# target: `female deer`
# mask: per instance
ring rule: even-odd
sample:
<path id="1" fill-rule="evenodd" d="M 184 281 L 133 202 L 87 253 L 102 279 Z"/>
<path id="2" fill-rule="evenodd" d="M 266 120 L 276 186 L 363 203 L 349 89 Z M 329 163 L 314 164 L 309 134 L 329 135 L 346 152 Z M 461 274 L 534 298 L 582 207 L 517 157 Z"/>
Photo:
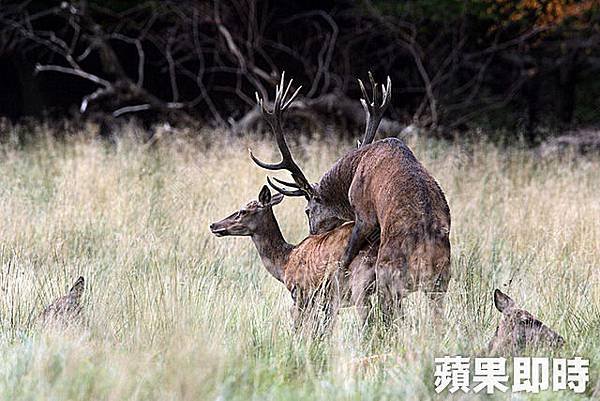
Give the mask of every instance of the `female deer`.
<path id="1" fill-rule="evenodd" d="M 562 336 L 547 326 L 535 317 L 528 311 L 517 306 L 514 300 L 498 289 L 494 290 L 494 304 L 498 311 L 502 312 L 502 318 L 496 329 L 494 336 L 488 346 L 489 351 L 494 354 L 515 354 L 522 351 L 528 347 L 532 348 L 539 347 L 560 348 L 565 342 Z"/>
<path id="2" fill-rule="evenodd" d="M 309 236 L 296 246 L 285 241 L 271 207 L 283 201 L 283 195 L 279 194 L 272 196 L 266 185 L 260 192 L 258 200 L 249 202 L 239 210 L 227 217 L 210 225 L 211 232 L 217 236 L 250 236 L 256 247 L 266 269 L 274 278 L 283 283 L 290 292 L 294 303 L 292 314 L 296 327 L 299 327 L 318 312 L 325 311 L 325 325 L 331 324 L 340 306 L 346 304 L 352 304 L 357 306 L 361 319 L 365 324 L 370 314 L 369 298 L 374 280 L 373 265 L 375 261 L 377 246 L 366 246 L 349 266 L 350 275 L 339 282 L 333 280 L 331 273 L 335 271 L 344 251 L 344 247 L 352 230 L 353 223 L 344 224 L 327 233 Z"/>

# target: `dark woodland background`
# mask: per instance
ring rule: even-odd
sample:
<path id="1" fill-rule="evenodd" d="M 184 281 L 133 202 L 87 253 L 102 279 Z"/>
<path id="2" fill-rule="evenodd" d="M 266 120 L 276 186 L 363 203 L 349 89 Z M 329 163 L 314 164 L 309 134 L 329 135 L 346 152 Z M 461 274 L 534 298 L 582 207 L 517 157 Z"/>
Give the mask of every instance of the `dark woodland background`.
<path id="1" fill-rule="evenodd" d="M 385 0 L 261 1 L 244 0 L 202 1 L 60 1 L 0 2 L 0 114 L 13 122 L 67 120 L 78 122 L 92 120 L 107 124 L 134 118 L 144 123 L 190 124 L 200 127 L 223 127 L 240 134 L 261 125 L 255 102 L 255 92 L 268 99 L 283 70 L 302 87 L 302 96 L 294 105 L 291 118 L 299 128 L 356 132 L 364 123 L 356 78 L 366 79 L 369 70 L 380 83 L 389 75 L 393 83 L 392 103 L 381 128 L 400 131 L 408 125 L 423 128 L 432 135 L 454 137 L 470 132 L 494 132 L 508 139 L 521 138 L 533 145 L 548 136 L 597 125 L 600 115 L 600 0 L 442 0 L 396 1 Z"/>

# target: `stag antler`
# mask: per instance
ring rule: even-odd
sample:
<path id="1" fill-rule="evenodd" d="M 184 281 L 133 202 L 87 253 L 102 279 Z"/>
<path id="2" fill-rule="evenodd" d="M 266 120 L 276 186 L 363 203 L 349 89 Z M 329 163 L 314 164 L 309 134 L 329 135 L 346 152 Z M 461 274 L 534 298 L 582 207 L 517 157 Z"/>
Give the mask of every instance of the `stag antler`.
<path id="1" fill-rule="evenodd" d="M 300 85 L 292 95 L 288 96 L 293 80 L 290 80 L 286 87 L 285 82 L 285 72 L 283 72 L 281 78 L 280 84 L 276 86 L 276 93 L 272 111 L 269 111 L 265 106 L 264 101 L 256 92 L 256 99 L 263 117 L 267 122 L 271 128 L 275 137 L 279 149 L 283 159 L 278 163 L 265 163 L 256 158 L 250 149 L 250 157 L 260 167 L 270 170 L 286 170 L 290 172 L 294 181 L 293 183 L 282 181 L 276 178 L 273 179 L 281 184 L 291 187 L 296 189 L 292 190 L 276 186 L 268 177 L 268 183 L 281 194 L 289 196 L 309 196 L 312 192 L 312 187 L 295 161 L 292 156 L 283 133 L 282 124 L 282 120 L 283 114 L 295 99 L 302 87 Z"/>
<path id="2" fill-rule="evenodd" d="M 374 139 L 384 113 L 390 103 L 391 91 L 391 81 L 388 75 L 386 85 L 381 84 L 381 97 L 380 99 L 378 89 L 371 72 L 368 72 L 369 78 L 373 92 L 372 102 L 368 96 L 363 82 L 358 78 L 358 82 L 363 96 L 361 99 L 361 103 L 365 111 L 366 117 L 366 125 L 363 140 L 359 143 L 359 147 L 370 144 Z"/>

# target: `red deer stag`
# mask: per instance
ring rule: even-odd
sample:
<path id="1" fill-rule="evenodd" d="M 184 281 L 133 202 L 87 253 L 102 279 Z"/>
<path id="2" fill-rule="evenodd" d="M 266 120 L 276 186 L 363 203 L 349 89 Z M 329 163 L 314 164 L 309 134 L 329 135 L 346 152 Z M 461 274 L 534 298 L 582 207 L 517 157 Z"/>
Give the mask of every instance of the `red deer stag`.
<path id="1" fill-rule="evenodd" d="M 553 348 L 560 348 L 564 343 L 563 337 L 545 325 L 526 310 L 519 308 L 509 296 L 497 289 L 494 292 L 494 302 L 495 306 L 503 315 L 494 335 L 488 346 L 490 352 L 494 354 L 499 354 L 506 353 L 513 354 L 521 351 L 527 347 L 547 346 Z"/>
<path id="2" fill-rule="evenodd" d="M 277 194 L 272 197 L 268 187 L 264 186 L 260 192 L 258 200 L 249 202 L 239 210 L 227 217 L 210 225 L 211 232 L 217 236 L 250 236 L 266 269 L 274 278 L 283 283 L 291 293 L 294 304 L 292 315 L 296 327 L 300 327 L 306 317 L 315 316 L 315 305 L 320 305 L 326 314 L 325 321 L 328 325 L 332 323 L 339 307 L 350 303 L 357 306 L 362 321 L 365 325 L 370 315 L 370 298 L 374 276 L 373 266 L 375 262 L 377 246 L 369 246 L 364 248 L 349 266 L 350 273 L 338 288 L 330 285 L 327 277 L 336 270 L 353 227 L 352 223 L 344 224 L 329 232 L 310 236 L 297 245 L 292 245 L 285 241 L 271 207 L 283 201 L 283 195 Z M 322 295 L 323 304 L 316 303 Z"/>
<path id="3" fill-rule="evenodd" d="M 369 100 L 363 85 L 359 80 L 364 97 L 361 101 L 366 112 L 366 129 L 359 148 L 350 151 L 336 162 L 317 184 L 311 185 L 293 158 L 286 142 L 282 125 L 283 112 L 292 103 L 300 88 L 288 97 L 292 81 L 285 86 L 283 75 L 277 90 L 273 110 L 267 110 L 262 99 L 256 98 L 262 113 L 274 134 L 282 159 L 279 163 L 271 164 L 260 161 L 250 152 L 251 159 L 261 167 L 270 170 L 288 170 L 295 182 L 287 182 L 275 179 L 283 188 L 268 179 L 269 184 L 284 196 L 304 196 L 307 200 L 306 212 L 308 216 L 311 235 L 327 232 L 348 221 L 355 222 L 341 262 L 340 275 L 347 274 L 347 267 L 367 239 L 378 234 L 380 243 L 376 264 L 377 289 L 385 321 L 390 321 L 395 311 L 399 310 L 401 299 L 416 288 L 423 289 L 433 301 L 436 315 L 442 315 L 443 300 L 450 278 L 450 212 L 443 191 L 402 140 L 391 138 L 372 142 L 384 111 L 389 104 L 391 85 L 389 78 L 380 93 L 371 75 L 374 96 Z"/>

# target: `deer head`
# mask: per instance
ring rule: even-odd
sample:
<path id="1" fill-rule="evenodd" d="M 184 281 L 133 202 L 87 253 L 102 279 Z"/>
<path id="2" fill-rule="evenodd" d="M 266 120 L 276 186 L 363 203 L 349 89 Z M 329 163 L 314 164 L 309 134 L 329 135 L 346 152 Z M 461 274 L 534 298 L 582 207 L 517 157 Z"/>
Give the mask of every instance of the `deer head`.
<path id="1" fill-rule="evenodd" d="M 544 347 L 559 348 L 564 344 L 564 338 L 548 327 L 526 310 L 519 308 L 511 298 L 498 289 L 494 290 L 494 302 L 495 306 L 503 315 L 495 334 L 489 344 L 489 348 L 493 353 L 506 352 L 510 352 L 514 353 L 522 350 L 527 347 Z"/>
<path id="2" fill-rule="evenodd" d="M 219 237 L 226 236 L 251 236 L 271 222 L 274 217 L 272 210 L 272 206 L 279 204 L 284 198 L 282 194 L 271 195 L 269 188 L 265 184 L 259 194 L 258 200 L 253 200 L 229 216 L 221 220 L 210 225 L 210 229 L 212 233 Z"/>
<path id="3" fill-rule="evenodd" d="M 81 312 L 81 300 L 85 286 L 85 282 L 84 278 L 80 276 L 75 282 L 67 294 L 55 300 L 49 305 L 44 310 L 40 316 L 41 321 L 43 325 L 48 325 L 53 324 L 59 326 L 65 326 L 76 321 L 78 319 Z"/>
<path id="4" fill-rule="evenodd" d="M 256 94 L 257 102 L 263 116 L 274 134 L 282 159 L 279 163 L 266 163 L 258 160 L 250 150 L 250 158 L 259 166 L 268 170 L 288 170 L 291 174 L 293 182 L 288 182 L 275 178 L 267 178 L 268 184 L 281 194 L 288 196 L 302 196 L 306 198 L 307 204 L 305 211 L 308 217 L 311 235 L 329 231 L 344 222 L 340 217 L 339 203 L 325 198 L 320 194 L 319 184 L 311 184 L 293 158 L 285 138 L 282 121 L 283 115 L 296 98 L 301 88 L 300 86 L 290 96 L 290 91 L 293 81 L 285 82 L 285 76 L 283 72 L 280 83 L 276 88 L 276 92 L 272 110 L 267 110 L 263 100 Z M 381 85 L 381 92 L 378 91 L 378 86 L 369 72 L 369 76 L 373 90 L 372 100 L 368 97 L 362 81 L 358 81 L 364 97 L 361 101 L 366 115 L 366 126 L 363 139 L 359 144 L 359 148 L 372 143 L 384 112 L 389 104 L 391 91 L 391 82 L 388 76 L 386 86 Z"/>

